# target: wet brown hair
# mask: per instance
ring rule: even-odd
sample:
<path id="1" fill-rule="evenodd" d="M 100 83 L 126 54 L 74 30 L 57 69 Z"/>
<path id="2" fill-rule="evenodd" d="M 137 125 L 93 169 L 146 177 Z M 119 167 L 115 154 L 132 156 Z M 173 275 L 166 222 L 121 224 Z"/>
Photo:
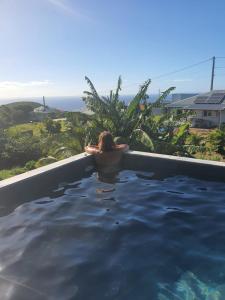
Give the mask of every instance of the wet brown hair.
<path id="1" fill-rule="evenodd" d="M 115 144 L 113 140 L 112 134 L 108 131 L 106 131 L 102 132 L 99 136 L 99 140 L 98 147 L 101 152 L 105 152 L 112 151 L 114 150 L 116 145 Z"/>

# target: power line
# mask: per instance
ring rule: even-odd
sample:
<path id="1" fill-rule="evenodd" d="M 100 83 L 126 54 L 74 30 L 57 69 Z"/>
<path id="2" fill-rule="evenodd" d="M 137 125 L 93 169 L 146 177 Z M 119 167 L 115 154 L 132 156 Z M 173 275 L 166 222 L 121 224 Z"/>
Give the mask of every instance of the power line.
<path id="1" fill-rule="evenodd" d="M 159 79 L 160 78 L 169 76 L 188 69 L 195 67 L 199 65 L 207 62 L 211 60 L 211 58 L 209 58 L 207 59 L 194 64 L 184 67 L 180 69 L 175 70 L 167 73 L 164 73 L 162 74 L 151 78 L 151 80 Z M 128 85 L 124 86 L 124 87 L 128 87 L 133 85 L 137 85 L 139 83 L 135 83 Z"/>
<path id="2" fill-rule="evenodd" d="M 154 77 L 152 77 L 153 81 L 155 79 L 157 79 L 167 76 L 180 72 L 181 72 L 188 69 L 195 67 L 199 65 L 207 62 L 211 60 L 211 58 L 209 58 L 207 59 L 194 64 L 184 67 L 180 69 L 177 69 L 177 70 L 162 74 L 158 76 Z"/>
<path id="3" fill-rule="evenodd" d="M 166 73 L 161 74 L 157 76 L 152 77 L 151 80 L 155 80 L 172 75 L 183 71 L 189 69 L 193 68 L 199 65 L 203 64 L 212 60 L 212 58 L 209 58 L 204 60 L 197 62 L 199 63 L 192 64 L 179 69 L 177 69 L 173 71 Z M 130 86 L 140 85 L 140 83 L 131 83 L 131 84 L 123 86 L 123 88 L 132 87 Z M 107 91 L 101 91 L 103 92 L 99 92 L 102 93 L 109 92 Z M 112 89 L 110 90 L 114 91 L 117 89 Z"/>

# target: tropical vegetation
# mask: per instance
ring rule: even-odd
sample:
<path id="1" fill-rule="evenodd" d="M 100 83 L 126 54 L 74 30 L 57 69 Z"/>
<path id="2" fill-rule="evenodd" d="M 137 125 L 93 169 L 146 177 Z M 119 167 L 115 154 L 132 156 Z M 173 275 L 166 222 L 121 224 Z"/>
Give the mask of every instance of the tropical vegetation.
<path id="1" fill-rule="evenodd" d="M 100 96 L 90 79 L 85 77 L 90 90 L 84 92 L 83 100 L 90 113 L 70 112 L 63 114 L 64 119 L 57 120 L 53 114 L 39 122 L 33 118 L 33 109 L 41 104 L 26 102 L 0 106 L 0 180 L 74 155 L 83 151 L 85 145 L 97 143 L 99 133 L 105 130 L 111 131 L 117 143 L 128 143 L 131 149 L 174 155 L 179 155 L 206 159 L 225 160 L 225 128 L 208 131 L 203 134 L 190 128 L 188 120 L 188 114 L 175 111 L 166 111 L 166 98 L 175 89 L 171 86 L 161 94 L 155 102 L 149 102 L 148 90 L 151 82 L 150 78 L 141 85 L 136 95 L 127 104 L 120 95 L 123 80 L 119 77 L 116 88 L 107 96 Z"/>

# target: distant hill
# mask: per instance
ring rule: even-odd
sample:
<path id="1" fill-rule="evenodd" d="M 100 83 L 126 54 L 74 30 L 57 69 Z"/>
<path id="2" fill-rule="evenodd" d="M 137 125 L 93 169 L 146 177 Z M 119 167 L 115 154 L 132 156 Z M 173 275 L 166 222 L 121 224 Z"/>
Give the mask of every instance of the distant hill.
<path id="1" fill-rule="evenodd" d="M 18 101 L 20 102 L 15 102 L 3 105 L 0 105 L 0 109 L 3 107 L 1 106 L 6 106 L 10 108 L 14 108 L 19 109 L 22 107 L 26 107 L 31 109 L 32 111 L 35 108 L 40 106 L 41 104 L 37 102 L 25 101 Z"/>
<path id="2" fill-rule="evenodd" d="M 32 102 L 22 101 L 20 102 L 16 102 L 0 106 L 0 128 L 4 128 L 17 124 L 25 123 L 30 121 L 31 115 L 31 114 L 35 108 L 39 107 L 41 104 L 36 102 Z"/>

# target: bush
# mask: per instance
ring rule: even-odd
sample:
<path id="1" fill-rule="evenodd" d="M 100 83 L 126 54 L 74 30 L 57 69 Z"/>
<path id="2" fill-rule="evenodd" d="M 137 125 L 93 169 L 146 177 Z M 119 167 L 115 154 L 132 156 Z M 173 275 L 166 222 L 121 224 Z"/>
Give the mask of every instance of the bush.
<path id="1" fill-rule="evenodd" d="M 42 158 L 38 160 L 35 164 L 35 167 L 38 168 L 52 163 L 57 162 L 57 159 L 51 156 L 47 156 L 49 157 Z"/>
<path id="2" fill-rule="evenodd" d="M 225 146 L 225 130 L 215 129 L 209 135 L 208 139 L 214 151 L 215 151 L 221 154 L 224 154 L 225 150 L 224 148 Z"/>
<path id="3" fill-rule="evenodd" d="M 40 142 L 38 138 L 32 137 L 26 138 L 28 137 L 19 137 L 18 139 L 12 138 L 9 137 L 5 143 L 4 148 L 3 148 L 1 153 L 0 154 L 0 168 L 11 168 L 11 167 L 24 165 L 27 161 L 34 160 L 36 160 L 40 158 L 42 154 L 41 153 Z"/>
<path id="4" fill-rule="evenodd" d="M 33 160 L 32 161 L 28 161 L 25 165 L 25 169 L 28 171 L 36 168 L 35 167 L 36 162 Z"/>
<path id="5" fill-rule="evenodd" d="M 44 123 L 46 129 L 49 134 L 55 134 L 60 133 L 61 129 L 61 123 L 59 122 L 55 122 L 51 119 L 49 118 L 45 120 Z"/>
<path id="6" fill-rule="evenodd" d="M 190 145 L 199 146 L 201 143 L 203 138 L 200 136 L 196 134 L 189 134 L 186 140 L 186 144 Z"/>

